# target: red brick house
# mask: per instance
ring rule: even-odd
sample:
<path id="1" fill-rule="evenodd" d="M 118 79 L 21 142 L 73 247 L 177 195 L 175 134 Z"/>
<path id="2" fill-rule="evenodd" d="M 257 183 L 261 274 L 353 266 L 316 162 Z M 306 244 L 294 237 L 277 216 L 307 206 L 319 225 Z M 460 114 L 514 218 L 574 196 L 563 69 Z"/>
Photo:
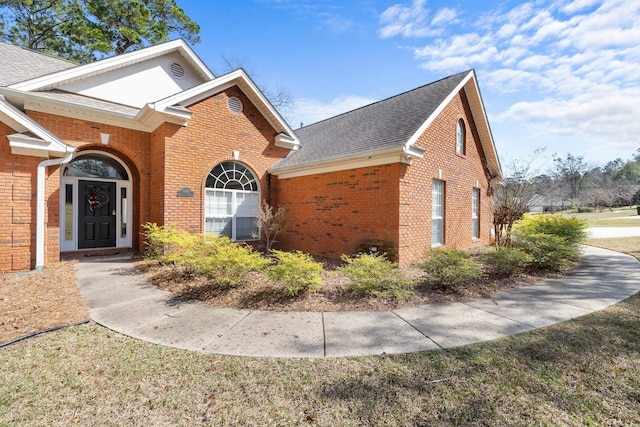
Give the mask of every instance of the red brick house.
<path id="1" fill-rule="evenodd" d="M 330 257 L 353 252 L 363 245 L 381 244 L 403 264 L 412 262 L 431 246 L 440 244 L 462 248 L 490 243 L 492 230 L 492 184 L 502 173 L 473 70 L 465 72 L 299 130 L 293 131 L 242 69 L 216 77 L 184 42 L 177 40 L 81 66 L 0 42 L 0 205 L 0 273 L 39 268 L 65 254 L 142 250 L 141 225 L 147 222 L 176 225 L 189 231 L 222 233 L 238 241 L 251 241 L 257 230 L 254 222 L 261 200 L 289 208 L 290 228 L 280 241 L 282 247 Z"/>

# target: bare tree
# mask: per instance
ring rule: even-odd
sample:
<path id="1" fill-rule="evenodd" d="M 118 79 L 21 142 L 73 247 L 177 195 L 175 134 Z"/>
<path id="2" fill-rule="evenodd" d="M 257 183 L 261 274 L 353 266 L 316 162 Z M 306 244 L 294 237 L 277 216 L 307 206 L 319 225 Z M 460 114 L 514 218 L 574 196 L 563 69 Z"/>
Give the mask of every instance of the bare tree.
<path id="1" fill-rule="evenodd" d="M 536 190 L 544 192 L 541 187 L 541 183 L 534 180 L 534 177 L 538 175 L 538 169 L 534 169 L 533 165 L 535 160 L 541 155 L 544 149 L 539 149 L 528 159 L 517 159 L 508 164 L 508 177 L 495 189 L 494 198 L 494 223 L 496 230 L 496 246 L 511 246 L 511 233 L 514 223 L 522 218 L 524 214 L 530 211 Z"/>
<path id="2" fill-rule="evenodd" d="M 277 237 L 287 228 L 287 209 L 279 206 L 277 209 L 272 207 L 264 200 L 260 206 L 259 216 L 258 216 L 255 221 L 260 231 L 259 230 L 260 235 L 254 237 L 259 237 L 263 242 L 264 247 L 267 254 L 270 254 L 273 244 L 277 242 Z"/>

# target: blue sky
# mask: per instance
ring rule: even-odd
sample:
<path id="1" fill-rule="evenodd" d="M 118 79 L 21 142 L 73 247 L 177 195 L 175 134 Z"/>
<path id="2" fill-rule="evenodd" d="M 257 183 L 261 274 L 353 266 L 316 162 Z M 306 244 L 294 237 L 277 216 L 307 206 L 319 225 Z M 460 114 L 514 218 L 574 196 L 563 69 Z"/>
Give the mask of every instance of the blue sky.
<path id="1" fill-rule="evenodd" d="M 640 0 L 549 0 L 482 2 L 476 0 L 440 1 L 418 0 L 350 0 L 242 0 L 207 2 L 192 0 L 178 0 L 178 4 L 200 25 L 202 42 L 193 48 L 216 75 L 229 71 L 223 57 L 243 66 L 260 86 L 272 92 L 284 88 L 294 100 L 292 107 L 281 112 L 294 129 L 374 101 L 380 100 L 465 70 L 475 68 L 497 149 L 504 167 L 515 159 L 528 158 L 538 148 L 547 147 L 541 158 L 572 153 L 597 166 L 617 158 L 630 159 L 640 146 Z"/>

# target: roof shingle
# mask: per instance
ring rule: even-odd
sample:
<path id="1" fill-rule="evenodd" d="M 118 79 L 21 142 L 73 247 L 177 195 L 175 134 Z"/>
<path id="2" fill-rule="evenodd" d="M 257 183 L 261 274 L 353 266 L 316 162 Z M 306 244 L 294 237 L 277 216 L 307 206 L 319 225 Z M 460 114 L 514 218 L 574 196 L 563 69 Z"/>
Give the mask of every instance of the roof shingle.
<path id="1" fill-rule="evenodd" d="M 0 42 L 0 74 L 0 86 L 6 86 L 66 69 L 72 68 L 77 66 L 77 64 L 56 58 L 28 49 Z"/>
<path id="2" fill-rule="evenodd" d="M 466 71 L 386 99 L 296 130 L 301 143 L 300 149 L 291 153 L 276 164 L 275 168 L 294 166 L 356 154 L 405 144 L 470 72 Z"/>

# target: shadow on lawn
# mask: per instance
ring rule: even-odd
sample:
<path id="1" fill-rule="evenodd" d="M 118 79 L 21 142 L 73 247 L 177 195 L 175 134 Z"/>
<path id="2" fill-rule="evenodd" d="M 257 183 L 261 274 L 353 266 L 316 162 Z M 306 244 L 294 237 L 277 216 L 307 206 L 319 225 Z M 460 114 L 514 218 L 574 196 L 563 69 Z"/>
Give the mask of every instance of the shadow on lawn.
<path id="1" fill-rule="evenodd" d="M 640 293 L 604 311 L 587 315 L 571 321 L 490 342 L 452 349 L 413 354 L 373 358 L 368 369 L 335 377 L 321 386 L 320 394 L 340 405 L 346 405 L 355 417 L 373 425 L 381 423 L 387 408 L 403 408 L 409 402 L 415 408 L 406 407 L 412 414 L 413 425 L 488 425 L 497 420 L 506 423 L 531 419 L 542 404 L 553 408 L 553 413 L 543 414 L 552 423 L 569 414 L 581 414 L 590 419 L 584 408 L 589 407 L 604 420 L 623 420 L 640 412 L 640 384 L 637 379 L 640 368 L 637 364 L 640 348 Z M 626 410 L 620 419 L 620 404 Z"/>

